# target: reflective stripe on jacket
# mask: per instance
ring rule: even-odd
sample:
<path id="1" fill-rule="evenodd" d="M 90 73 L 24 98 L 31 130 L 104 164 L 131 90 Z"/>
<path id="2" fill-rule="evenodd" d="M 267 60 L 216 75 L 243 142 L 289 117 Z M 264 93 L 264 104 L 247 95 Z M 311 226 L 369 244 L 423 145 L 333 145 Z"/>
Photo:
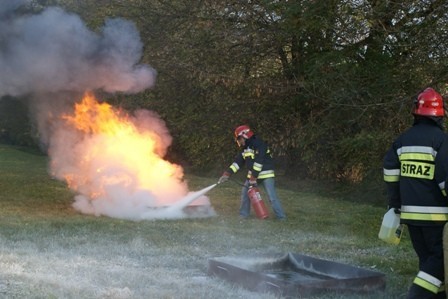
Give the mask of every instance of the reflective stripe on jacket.
<path id="1" fill-rule="evenodd" d="M 448 221 L 448 207 L 439 207 L 419 206 L 415 206 L 401 205 L 401 219 L 413 220 L 428 221 Z"/>
<path id="2" fill-rule="evenodd" d="M 228 171 L 231 173 L 237 173 L 244 165 L 248 171 L 248 179 L 252 174 L 255 178 L 262 179 L 275 177 L 274 167 L 274 163 L 271 152 L 269 148 L 266 143 L 255 135 L 252 136 L 252 137 L 246 140 L 245 145 L 243 149 L 235 158 L 233 162 L 229 167 Z"/>
<path id="3" fill-rule="evenodd" d="M 435 294 L 439 292 L 440 288 L 443 284 L 443 282 L 437 278 L 423 271 L 419 271 L 413 282 L 415 284 Z"/>
<path id="4" fill-rule="evenodd" d="M 448 137 L 434 121 L 425 118 L 419 120 L 410 128 L 397 138 L 385 156 L 383 166 L 384 180 L 388 188 L 389 206 L 396 208 L 401 208 L 401 222 L 409 224 L 434 225 L 442 224 L 448 221 L 448 201 L 445 188 L 448 171 Z"/>

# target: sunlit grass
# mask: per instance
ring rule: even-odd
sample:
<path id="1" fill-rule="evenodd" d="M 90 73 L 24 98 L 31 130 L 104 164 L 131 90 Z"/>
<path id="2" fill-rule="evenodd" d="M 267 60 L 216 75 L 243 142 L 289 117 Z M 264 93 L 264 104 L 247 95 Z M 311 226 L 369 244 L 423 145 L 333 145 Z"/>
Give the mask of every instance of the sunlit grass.
<path id="1" fill-rule="evenodd" d="M 387 288 L 383 298 L 399 298 L 405 294 L 417 270 L 416 258 L 406 234 L 400 246 L 389 246 L 378 240 L 377 235 L 384 209 L 364 203 L 352 203 L 346 200 L 320 196 L 310 192 L 302 192 L 279 188 L 278 192 L 288 217 L 288 221 L 280 222 L 272 218 L 262 221 L 254 217 L 245 221 L 239 220 L 238 213 L 240 186 L 231 182 L 221 185 L 210 191 L 208 195 L 218 216 L 213 218 L 138 222 L 82 215 L 72 209 L 73 194 L 62 182 L 52 179 L 47 172 L 47 159 L 43 155 L 5 146 L 0 147 L 0 297 L 11 298 L 274 298 L 274 295 L 253 293 L 216 278 L 206 277 L 208 259 L 221 256 L 250 256 L 294 252 L 332 260 L 383 272 L 387 275 Z M 191 190 L 198 190 L 215 183 L 217 178 L 209 178 L 187 175 L 186 179 Z M 379 293 L 370 295 L 326 294 L 314 298 L 378 298 Z"/>

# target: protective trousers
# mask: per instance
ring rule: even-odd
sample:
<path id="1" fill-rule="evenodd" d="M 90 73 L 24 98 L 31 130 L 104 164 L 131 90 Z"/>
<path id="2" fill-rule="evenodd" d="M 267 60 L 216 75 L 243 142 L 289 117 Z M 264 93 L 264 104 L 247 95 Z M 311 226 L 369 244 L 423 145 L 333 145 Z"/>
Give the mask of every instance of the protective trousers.
<path id="1" fill-rule="evenodd" d="M 444 283 L 444 269 L 443 246 L 443 225 L 437 226 L 424 226 L 408 225 L 409 232 L 413 247 L 419 259 L 419 271 L 413 282 L 408 294 L 407 299 L 423 299 L 446 298 Z"/>
<path id="2" fill-rule="evenodd" d="M 276 192 L 275 186 L 275 182 L 274 178 L 268 178 L 260 180 L 264 187 L 268 196 L 270 203 L 275 214 L 278 219 L 283 220 L 286 216 Z M 240 215 L 243 218 L 248 218 L 250 211 L 250 200 L 247 193 L 248 192 L 249 182 L 247 179 L 242 190 L 241 196 Z"/>

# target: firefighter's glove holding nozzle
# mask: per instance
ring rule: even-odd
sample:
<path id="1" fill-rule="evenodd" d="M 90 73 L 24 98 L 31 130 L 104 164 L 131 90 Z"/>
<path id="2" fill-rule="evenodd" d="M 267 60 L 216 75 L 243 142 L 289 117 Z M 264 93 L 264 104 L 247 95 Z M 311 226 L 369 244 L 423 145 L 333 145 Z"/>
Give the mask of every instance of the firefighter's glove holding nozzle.
<path id="1" fill-rule="evenodd" d="M 219 184 L 223 183 L 229 180 L 230 176 L 230 173 L 226 171 L 225 171 L 220 178 L 219 177 L 218 184 Z"/>
<path id="2" fill-rule="evenodd" d="M 251 175 L 249 179 L 249 188 L 256 187 L 257 187 L 257 179 L 253 176 Z"/>

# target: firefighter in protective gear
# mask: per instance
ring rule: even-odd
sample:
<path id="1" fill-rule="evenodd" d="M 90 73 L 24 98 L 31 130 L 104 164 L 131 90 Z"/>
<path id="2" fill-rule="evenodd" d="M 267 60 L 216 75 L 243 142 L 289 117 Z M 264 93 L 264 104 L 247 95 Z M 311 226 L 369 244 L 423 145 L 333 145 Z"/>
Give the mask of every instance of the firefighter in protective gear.
<path id="1" fill-rule="evenodd" d="M 248 188 L 257 185 L 257 183 L 262 183 L 265 189 L 274 212 L 277 218 L 282 220 L 286 217 L 276 192 L 275 185 L 275 180 L 274 165 L 271 152 L 267 144 L 261 139 L 256 136 L 249 126 L 245 125 L 241 125 L 236 128 L 234 132 L 235 140 L 242 150 L 235 158 L 233 162 L 220 178 L 218 183 L 222 183 L 228 180 L 231 175 L 237 172 L 244 166 L 248 169 L 247 179 L 242 190 L 241 199 L 241 204 L 239 212 L 242 218 L 247 218 L 250 213 L 250 201 L 248 195 Z"/>
<path id="2" fill-rule="evenodd" d="M 394 208 L 396 213 L 400 213 L 400 221 L 408 226 L 411 242 L 419 260 L 419 271 L 413 282 L 408 294 L 408 299 L 445 298 L 443 244 L 443 228 L 448 219 L 448 200 L 446 191 L 448 172 L 448 138 L 443 130 L 444 108 L 442 96 L 431 88 L 426 88 L 414 101 L 414 106 L 412 112 L 414 116 L 414 124 L 396 139 L 385 156 L 383 164 L 383 172 L 388 191 L 389 208 Z"/>

